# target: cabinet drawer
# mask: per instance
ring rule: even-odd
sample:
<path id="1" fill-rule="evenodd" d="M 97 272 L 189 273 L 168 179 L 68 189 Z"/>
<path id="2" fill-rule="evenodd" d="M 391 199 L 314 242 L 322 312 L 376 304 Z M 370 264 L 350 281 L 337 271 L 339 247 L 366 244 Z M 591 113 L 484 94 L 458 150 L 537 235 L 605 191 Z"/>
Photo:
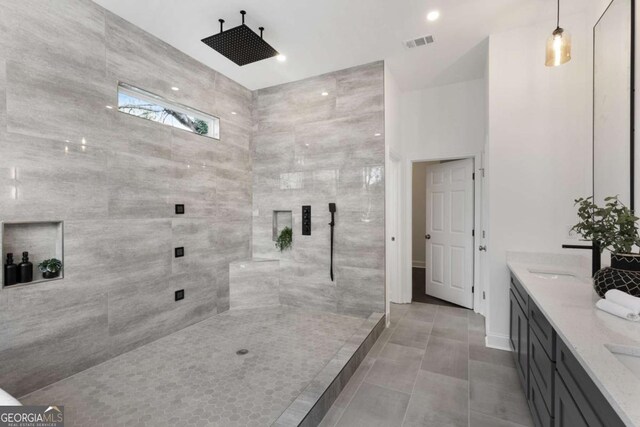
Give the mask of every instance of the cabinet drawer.
<path id="1" fill-rule="evenodd" d="M 517 300 L 525 314 L 525 316 L 528 316 L 528 295 L 524 288 L 512 274 L 511 279 L 511 288 Z"/>
<path id="2" fill-rule="evenodd" d="M 588 425 L 570 394 L 559 375 L 556 372 L 555 389 L 555 412 L 554 421 L 555 427 L 588 427 Z"/>
<path id="3" fill-rule="evenodd" d="M 512 348 L 512 353 L 514 358 L 516 370 L 520 379 L 523 388 L 523 392 L 527 395 L 529 390 L 529 369 L 528 352 L 529 348 L 528 339 L 529 331 L 528 322 L 523 311 L 520 306 L 514 293 L 510 291 L 510 341 Z"/>
<path id="4" fill-rule="evenodd" d="M 530 382 L 533 382 L 531 377 L 535 378 L 541 397 L 549 413 L 553 415 L 554 395 L 554 383 L 555 364 L 548 356 L 544 350 L 535 332 L 530 331 L 529 336 L 529 358 Z"/>
<path id="5" fill-rule="evenodd" d="M 531 377 L 529 383 L 529 397 L 528 404 L 536 427 L 553 427 L 553 420 L 542 397 L 542 393 L 535 378 Z"/>
<path id="6" fill-rule="evenodd" d="M 529 310 L 528 316 L 530 327 L 538 337 L 541 344 L 550 359 L 555 361 L 556 334 L 552 326 L 540 310 L 531 299 L 528 303 Z"/>
<path id="7" fill-rule="evenodd" d="M 556 364 L 557 371 L 567 390 L 588 426 L 594 427 L 611 427 L 624 426 L 624 424 L 575 357 L 562 340 L 557 339 Z M 556 380 L 556 384 L 561 381 Z M 555 409 L 557 414 L 558 408 Z"/>

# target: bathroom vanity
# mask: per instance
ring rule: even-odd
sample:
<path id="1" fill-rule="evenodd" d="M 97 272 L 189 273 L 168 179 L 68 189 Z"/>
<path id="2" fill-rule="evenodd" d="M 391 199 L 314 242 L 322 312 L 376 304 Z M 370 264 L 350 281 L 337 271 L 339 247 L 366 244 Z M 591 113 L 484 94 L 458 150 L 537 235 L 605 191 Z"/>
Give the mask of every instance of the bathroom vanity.
<path id="1" fill-rule="evenodd" d="M 580 278 L 583 273 L 570 268 L 521 262 L 508 262 L 511 273 L 510 293 L 510 341 L 517 370 L 536 426 L 560 426 L 565 427 L 594 426 L 611 427 L 628 425 L 640 427 L 640 323 L 630 322 L 597 310 L 594 305 L 598 299 L 588 279 Z"/>

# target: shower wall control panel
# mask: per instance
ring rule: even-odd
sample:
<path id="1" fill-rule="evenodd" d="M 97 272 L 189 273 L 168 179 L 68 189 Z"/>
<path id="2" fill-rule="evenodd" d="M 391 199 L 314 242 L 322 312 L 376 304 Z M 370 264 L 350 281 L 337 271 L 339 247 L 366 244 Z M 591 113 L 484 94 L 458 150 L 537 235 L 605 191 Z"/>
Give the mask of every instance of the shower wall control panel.
<path id="1" fill-rule="evenodd" d="M 302 235 L 311 235 L 311 206 L 302 206 Z"/>

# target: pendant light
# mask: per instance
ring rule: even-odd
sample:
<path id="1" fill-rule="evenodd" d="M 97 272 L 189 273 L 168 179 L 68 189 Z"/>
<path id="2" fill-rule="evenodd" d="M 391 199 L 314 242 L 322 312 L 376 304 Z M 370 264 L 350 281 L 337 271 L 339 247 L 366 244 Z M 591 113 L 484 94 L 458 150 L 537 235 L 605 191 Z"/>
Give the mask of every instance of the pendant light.
<path id="1" fill-rule="evenodd" d="M 559 26 L 560 8 L 560 0 L 558 0 L 557 15 L 557 27 L 547 41 L 546 50 L 546 60 L 545 65 L 549 67 L 554 67 L 559 66 L 568 62 L 571 60 L 571 35 Z"/>

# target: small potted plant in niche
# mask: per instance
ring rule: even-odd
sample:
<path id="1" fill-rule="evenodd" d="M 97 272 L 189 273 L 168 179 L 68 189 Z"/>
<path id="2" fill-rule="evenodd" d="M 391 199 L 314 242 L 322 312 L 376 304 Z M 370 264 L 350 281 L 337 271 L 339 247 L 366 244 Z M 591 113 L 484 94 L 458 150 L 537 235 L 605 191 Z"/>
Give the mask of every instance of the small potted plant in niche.
<path id="1" fill-rule="evenodd" d="M 611 252 L 611 266 L 600 270 L 594 276 L 594 288 L 602 298 L 608 289 L 618 289 L 635 296 L 640 296 L 640 253 L 633 253 L 634 246 L 640 246 L 640 239 L 637 222 L 639 218 L 615 196 L 604 198 L 605 206 L 601 207 L 595 204 L 592 197 L 580 198 L 575 201 L 578 208 L 578 216 L 580 220 L 572 229 L 584 238 L 599 243 L 600 254 L 606 249 Z"/>
<path id="2" fill-rule="evenodd" d="M 58 277 L 62 268 L 62 262 L 57 259 L 53 258 L 51 259 L 47 259 L 41 262 L 38 266 L 39 269 L 42 273 L 44 279 L 50 279 Z"/>
<path id="3" fill-rule="evenodd" d="M 277 238 L 275 245 L 282 253 L 285 250 L 290 249 L 292 244 L 292 229 L 289 227 L 284 227 Z"/>

